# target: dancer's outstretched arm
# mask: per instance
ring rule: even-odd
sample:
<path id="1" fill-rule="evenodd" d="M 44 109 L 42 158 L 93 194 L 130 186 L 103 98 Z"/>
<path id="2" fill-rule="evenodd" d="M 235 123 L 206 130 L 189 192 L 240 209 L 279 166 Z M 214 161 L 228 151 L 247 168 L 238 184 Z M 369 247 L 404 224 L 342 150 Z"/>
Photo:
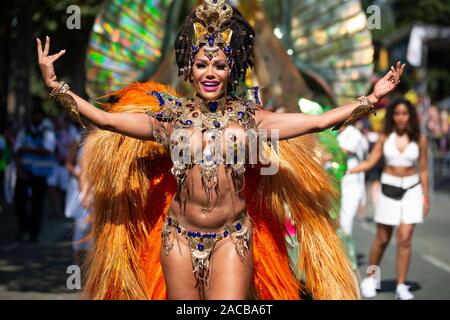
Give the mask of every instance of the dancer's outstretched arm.
<path id="1" fill-rule="evenodd" d="M 137 113 L 109 113 L 99 109 L 69 90 L 65 93 L 72 97 L 76 103 L 79 113 L 92 122 L 96 126 L 102 129 L 120 133 L 138 139 L 148 140 L 153 139 L 152 127 L 161 126 L 157 121 L 145 114 Z M 54 68 L 54 64 L 59 58 L 65 54 L 65 49 L 55 54 L 49 56 L 50 44 L 50 38 L 46 36 L 46 40 L 43 50 L 41 40 L 37 38 L 37 53 L 40 67 L 43 79 L 47 87 L 51 90 L 57 89 L 60 85 L 57 79 Z"/>
<path id="2" fill-rule="evenodd" d="M 380 161 L 383 156 L 383 150 L 384 144 L 387 138 L 386 134 L 382 134 L 376 143 L 372 150 L 367 159 L 361 162 L 355 167 L 347 172 L 351 174 L 355 173 L 366 172 L 370 170 Z"/>
<path id="3" fill-rule="evenodd" d="M 338 125 L 350 117 L 352 113 L 362 103 L 358 102 L 353 103 L 341 106 L 326 112 L 320 115 L 307 115 L 299 113 L 277 113 L 261 110 L 256 112 L 256 121 L 259 129 L 279 129 L 280 139 L 287 139 L 296 137 L 310 133 L 319 132 Z M 397 86 L 404 71 L 405 65 L 397 62 L 396 68 L 392 67 L 390 71 L 385 76 L 376 83 L 373 93 L 368 96 L 370 103 L 374 104 L 394 91 Z"/>

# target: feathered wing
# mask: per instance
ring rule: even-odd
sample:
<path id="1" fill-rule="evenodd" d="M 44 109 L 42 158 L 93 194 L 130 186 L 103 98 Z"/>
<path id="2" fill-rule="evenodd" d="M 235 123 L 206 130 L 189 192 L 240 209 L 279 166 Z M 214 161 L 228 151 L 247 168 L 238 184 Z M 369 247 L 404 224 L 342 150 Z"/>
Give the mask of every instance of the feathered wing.
<path id="1" fill-rule="evenodd" d="M 85 162 L 87 166 L 83 177 L 89 183 L 92 194 L 92 235 L 95 240 L 87 262 L 84 297 L 90 299 L 166 299 L 166 291 L 159 256 L 161 241 L 161 231 L 163 220 L 176 188 L 174 179 L 170 172 L 172 163 L 165 149 L 156 142 L 138 140 L 107 131 L 96 130 L 90 133 L 86 141 Z M 176 94 L 173 89 L 156 83 L 133 84 L 113 94 L 119 101 L 107 107 L 109 112 L 147 112 L 160 106 L 155 98 L 147 93 L 154 90 Z"/>
<path id="2" fill-rule="evenodd" d="M 278 174 L 265 176 L 259 174 L 259 168 L 249 170 L 246 179 L 247 186 L 245 191 L 248 210 L 254 222 L 255 287 L 260 299 L 299 299 L 299 292 L 306 293 L 314 299 L 359 299 L 359 292 L 357 278 L 340 240 L 336 234 L 336 222 L 330 215 L 336 199 L 336 191 L 328 177 L 315 158 L 315 147 L 307 138 L 303 137 L 280 142 L 278 155 L 272 152 L 271 159 L 279 163 Z M 286 246 L 284 225 L 286 214 L 285 208 L 289 208 L 289 213 L 295 225 L 299 241 L 299 273 L 305 281 L 301 286 L 289 266 L 289 259 Z"/>

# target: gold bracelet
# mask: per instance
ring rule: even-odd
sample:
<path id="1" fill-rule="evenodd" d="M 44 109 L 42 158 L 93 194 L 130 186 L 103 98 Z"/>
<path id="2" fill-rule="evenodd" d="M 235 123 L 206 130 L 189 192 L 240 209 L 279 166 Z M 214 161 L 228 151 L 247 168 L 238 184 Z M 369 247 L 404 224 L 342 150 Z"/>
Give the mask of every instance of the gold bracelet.
<path id="1" fill-rule="evenodd" d="M 66 93 L 70 90 L 70 86 L 65 82 L 61 81 L 58 87 L 52 90 L 49 96 L 54 99 L 62 105 L 68 112 L 71 118 L 77 122 L 85 129 L 87 128 L 82 121 L 79 113 L 78 106 L 76 102 L 72 96 Z"/>
<path id="2" fill-rule="evenodd" d="M 372 114 L 376 115 L 376 110 L 373 104 L 372 104 L 367 96 L 361 96 L 356 100 L 360 103 L 359 106 L 354 109 L 351 114 L 349 118 L 340 124 L 334 127 L 332 131 L 336 131 L 353 124 L 362 118 L 372 113 Z"/>

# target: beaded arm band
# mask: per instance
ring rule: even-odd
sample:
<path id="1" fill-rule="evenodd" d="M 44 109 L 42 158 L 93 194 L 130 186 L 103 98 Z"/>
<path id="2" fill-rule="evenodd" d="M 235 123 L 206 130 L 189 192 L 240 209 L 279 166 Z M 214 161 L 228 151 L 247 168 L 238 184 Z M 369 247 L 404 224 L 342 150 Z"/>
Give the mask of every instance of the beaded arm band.
<path id="1" fill-rule="evenodd" d="M 350 118 L 349 118 L 340 124 L 333 128 L 333 131 L 336 131 L 342 128 L 353 124 L 362 118 L 372 113 L 376 116 L 376 111 L 374 106 L 370 101 L 368 97 L 364 96 L 362 96 L 357 99 L 357 100 L 360 104 L 359 106 L 352 111 Z"/>
<path id="2" fill-rule="evenodd" d="M 77 122 L 80 123 L 84 130 L 86 127 L 82 121 L 79 112 L 77 104 L 73 97 L 67 93 L 70 89 L 69 85 L 65 82 L 61 81 L 58 87 L 52 90 L 49 96 L 54 99 L 62 105 L 68 112 L 71 118 Z"/>

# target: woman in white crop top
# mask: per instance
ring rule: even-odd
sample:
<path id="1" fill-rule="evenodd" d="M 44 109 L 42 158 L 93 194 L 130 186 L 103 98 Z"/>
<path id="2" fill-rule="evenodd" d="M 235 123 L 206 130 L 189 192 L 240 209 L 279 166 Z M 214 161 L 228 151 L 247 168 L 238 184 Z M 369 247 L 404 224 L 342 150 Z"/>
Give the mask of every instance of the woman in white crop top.
<path id="1" fill-rule="evenodd" d="M 391 104 L 386 114 L 384 131 L 367 160 L 362 162 L 349 172 L 354 173 L 370 170 L 384 156 L 385 164 L 381 178 L 382 188 L 377 201 L 375 211 L 375 220 L 377 224 L 377 234 L 371 248 L 369 259 L 369 265 L 379 266 L 384 252 L 390 240 L 394 227 L 398 225 L 397 238 L 398 251 L 397 258 L 397 280 L 396 299 L 412 299 L 413 296 L 405 282 L 411 256 L 411 240 L 415 224 L 421 223 L 428 214 L 429 206 L 428 193 L 427 141 L 425 136 L 421 135 L 417 113 L 414 106 L 408 100 L 397 100 Z M 374 277 L 368 277 L 361 282 L 361 289 L 363 296 L 370 298 L 376 296 L 376 281 Z"/>

